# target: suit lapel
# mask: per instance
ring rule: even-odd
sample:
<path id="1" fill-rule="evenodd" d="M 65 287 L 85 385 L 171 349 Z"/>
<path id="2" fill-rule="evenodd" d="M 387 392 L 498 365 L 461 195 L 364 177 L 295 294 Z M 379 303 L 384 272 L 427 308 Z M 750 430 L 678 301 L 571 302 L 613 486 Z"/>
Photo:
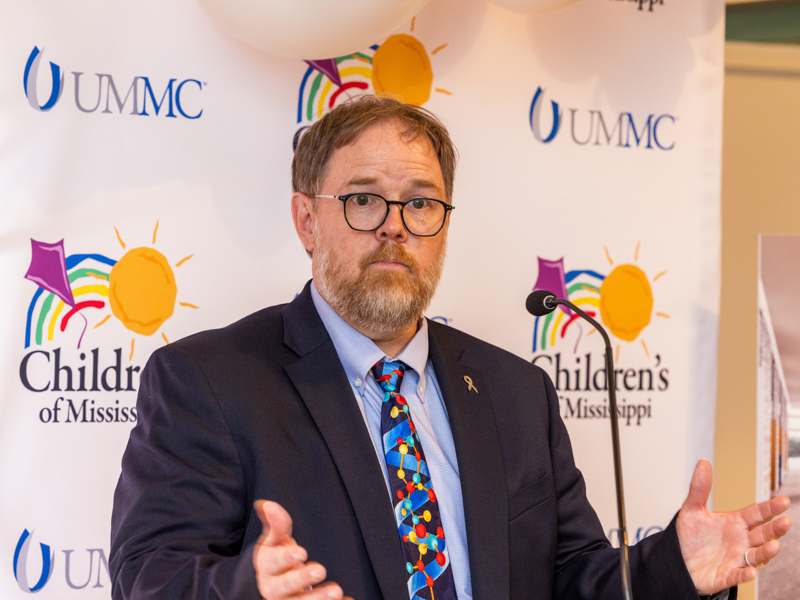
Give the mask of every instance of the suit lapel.
<path id="1" fill-rule="evenodd" d="M 373 444 L 336 351 L 314 307 L 307 284 L 301 295 L 284 309 L 285 343 L 301 356 L 298 360 L 283 367 L 295 386 L 325 441 L 339 472 L 355 512 L 373 569 L 385 600 L 408 600 L 403 555 L 398 539 L 397 528 L 382 471 L 377 461 Z"/>
<path id="2" fill-rule="evenodd" d="M 507 484 L 491 400 L 491 391 L 479 368 L 474 367 L 461 347 L 452 343 L 443 326 L 429 322 L 430 340 L 430 355 L 448 413 L 457 455 L 463 497 L 473 596 L 477 600 L 507 600 L 510 592 L 509 565 Z"/>

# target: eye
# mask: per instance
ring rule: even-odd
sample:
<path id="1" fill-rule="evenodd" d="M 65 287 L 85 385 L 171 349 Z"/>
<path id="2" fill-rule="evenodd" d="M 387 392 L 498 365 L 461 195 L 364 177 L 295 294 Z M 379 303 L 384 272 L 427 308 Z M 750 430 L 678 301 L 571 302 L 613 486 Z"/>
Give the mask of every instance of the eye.
<path id="1" fill-rule="evenodd" d="M 422 198 L 418 198 L 410 200 L 411 207 L 416 210 L 426 209 L 430 204 L 428 199 Z"/>
<path id="2" fill-rule="evenodd" d="M 361 194 L 350 197 L 350 201 L 358 206 L 362 207 L 367 206 L 371 203 L 375 201 L 373 199 L 370 195 L 364 194 Z"/>

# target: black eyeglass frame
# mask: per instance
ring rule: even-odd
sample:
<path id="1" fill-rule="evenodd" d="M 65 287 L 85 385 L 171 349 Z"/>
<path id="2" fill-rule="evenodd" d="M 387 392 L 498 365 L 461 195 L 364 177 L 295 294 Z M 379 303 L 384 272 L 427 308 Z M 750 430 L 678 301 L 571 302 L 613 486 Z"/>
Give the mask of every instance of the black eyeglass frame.
<path id="1" fill-rule="evenodd" d="M 341 195 L 314 195 L 315 198 L 328 198 L 340 200 L 343 204 L 343 210 L 346 222 L 351 229 L 361 232 L 370 232 L 378 230 L 385 222 L 390 210 L 391 205 L 396 205 L 400 206 L 400 213 L 401 219 L 406 230 L 412 235 L 419 237 L 435 237 L 442 229 L 446 221 L 449 211 L 454 210 L 454 206 L 443 201 L 437 199 L 422 197 L 415 197 L 405 201 L 391 201 L 378 194 L 370 192 L 357 192 Z M 346 203 L 349 198 L 359 195 L 367 195 L 379 198 L 385 202 L 386 206 L 386 211 L 384 217 L 377 226 L 371 229 L 359 229 L 353 226 L 347 217 Z M 410 229 L 405 221 L 404 214 L 404 209 L 407 204 L 420 200 L 424 200 L 438 203 L 443 206 L 444 210 L 443 218 L 439 228 L 433 233 L 424 235 L 415 233 Z"/>

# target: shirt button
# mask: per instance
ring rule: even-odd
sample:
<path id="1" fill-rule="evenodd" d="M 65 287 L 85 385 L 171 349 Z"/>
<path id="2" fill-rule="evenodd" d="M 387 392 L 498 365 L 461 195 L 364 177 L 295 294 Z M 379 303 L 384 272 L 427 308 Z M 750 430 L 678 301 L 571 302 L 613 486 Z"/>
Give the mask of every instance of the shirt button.
<path id="1" fill-rule="evenodd" d="M 362 383 L 362 381 L 358 378 L 356 378 L 354 382 L 354 384 L 356 387 L 360 387 Z"/>

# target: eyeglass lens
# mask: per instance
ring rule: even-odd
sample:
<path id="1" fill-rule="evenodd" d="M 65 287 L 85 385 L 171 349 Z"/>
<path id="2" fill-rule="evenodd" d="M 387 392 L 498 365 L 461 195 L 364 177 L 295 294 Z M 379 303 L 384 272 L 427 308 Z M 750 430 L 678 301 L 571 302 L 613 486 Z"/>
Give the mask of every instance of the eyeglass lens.
<path id="1" fill-rule="evenodd" d="M 436 233 L 443 226 L 446 210 L 442 203 L 427 198 L 415 198 L 403 204 L 402 209 L 403 222 L 411 234 L 424 236 Z M 364 231 L 371 231 L 376 229 L 381 225 L 389 210 L 389 205 L 382 197 L 371 194 L 356 194 L 348 197 L 345 203 L 345 217 L 352 228 Z"/>

